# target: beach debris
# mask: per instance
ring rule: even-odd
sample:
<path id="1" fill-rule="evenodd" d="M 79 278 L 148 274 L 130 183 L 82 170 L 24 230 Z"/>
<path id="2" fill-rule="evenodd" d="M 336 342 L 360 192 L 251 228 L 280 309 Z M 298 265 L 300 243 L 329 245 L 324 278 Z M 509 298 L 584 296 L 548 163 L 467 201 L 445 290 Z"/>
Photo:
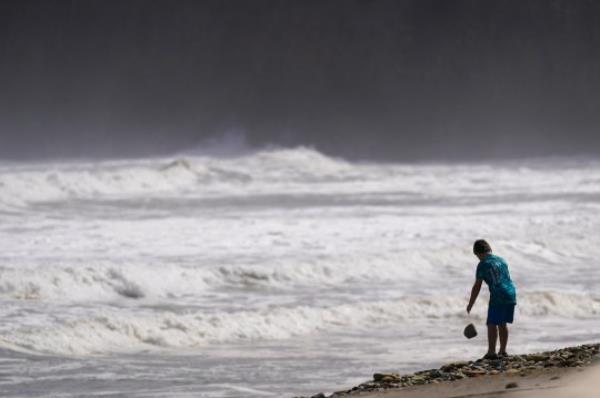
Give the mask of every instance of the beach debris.
<path id="1" fill-rule="evenodd" d="M 406 387 L 440 383 L 468 378 L 491 376 L 499 374 L 526 376 L 534 371 L 546 368 L 578 368 L 600 362 L 600 344 L 588 344 L 575 347 L 569 347 L 553 351 L 520 355 L 513 355 L 496 359 L 481 359 L 470 361 L 453 362 L 442 366 L 438 369 L 431 369 L 419 371 L 408 375 L 401 375 L 397 373 L 374 373 L 372 379 L 350 389 L 336 392 L 327 396 L 316 395 L 310 398 L 335 398 L 362 394 L 366 392 L 379 392 L 391 389 L 397 389 Z M 517 383 L 512 382 L 507 384 L 505 388 L 514 388 L 519 387 Z"/>

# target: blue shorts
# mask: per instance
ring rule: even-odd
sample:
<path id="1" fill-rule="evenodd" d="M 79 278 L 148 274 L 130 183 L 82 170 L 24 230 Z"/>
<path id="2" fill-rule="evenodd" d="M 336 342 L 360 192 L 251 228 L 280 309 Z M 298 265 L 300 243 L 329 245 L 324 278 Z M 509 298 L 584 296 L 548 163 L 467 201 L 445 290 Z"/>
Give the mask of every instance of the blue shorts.
<path id="1" fill-rule="evenodd" d="M 507 323 L 512 323 L 513 321 L 515 304 L 500 304 L 496 305 L 489 305 L 487 318 L 486 325 L 499 325 Z"/>

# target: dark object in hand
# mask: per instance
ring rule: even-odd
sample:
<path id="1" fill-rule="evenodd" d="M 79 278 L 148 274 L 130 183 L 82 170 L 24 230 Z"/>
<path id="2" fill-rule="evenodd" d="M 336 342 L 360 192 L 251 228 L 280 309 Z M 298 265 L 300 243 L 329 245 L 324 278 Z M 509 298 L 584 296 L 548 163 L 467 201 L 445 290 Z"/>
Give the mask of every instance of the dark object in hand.
<path id="1" fill-rule="evenodd" d="M 466 338 L 470 339 L 478 335 L 475 327 L 472 323 L 468 325 L 465 328 L 463 333 Z"/>

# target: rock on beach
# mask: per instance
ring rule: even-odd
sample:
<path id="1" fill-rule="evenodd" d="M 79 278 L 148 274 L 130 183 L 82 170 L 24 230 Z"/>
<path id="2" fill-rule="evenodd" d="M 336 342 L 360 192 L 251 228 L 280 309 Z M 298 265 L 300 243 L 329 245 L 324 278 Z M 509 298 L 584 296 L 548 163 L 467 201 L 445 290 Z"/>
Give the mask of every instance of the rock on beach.
<path id="1" fill-rule="evenodd" d="M 321 393 L 311 396 L 310 398 L 335 398 L 356 395 L 366 392 L 383 391 L 391 389 L 400 389 L 405 387 L 429 384 L 434 384 L 467 378 L 503 374 L 525 376 L 538 369 L 551 368 L 567 368 L 587 366 L 600 360 L 600 344 L 589 344 L 573 347 L 568 347 L 553 351 L 521 355 L 517 355 L 496 359 L 480 359 L 473 361 L 454 362 L 442 366 L 438 369 L 432 369 L 420 371 L 407 375 L 401 375 L 397 373 L 375 373 L 372 379 L 350 389 L 336 392 L 330 395 Z M 294 397 L 298 398 L 308 398 L 310 397 Z"/>

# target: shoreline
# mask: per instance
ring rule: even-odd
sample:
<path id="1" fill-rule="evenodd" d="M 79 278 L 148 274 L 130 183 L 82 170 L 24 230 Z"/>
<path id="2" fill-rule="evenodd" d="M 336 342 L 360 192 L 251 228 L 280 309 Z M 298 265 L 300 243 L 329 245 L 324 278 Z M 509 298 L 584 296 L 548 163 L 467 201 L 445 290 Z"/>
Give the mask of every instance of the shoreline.
<path id="1" fill-rule="evenodd" d="M 548 390 L 564 388 L 584 370 L 600 363 L 600 343 L 564 348 L 538 353 L 519 355 L 512 355 L 507 358 L 488 360 L 482 359 L 449 363 L 437 369 L 428 369 L 405 375 L 394 373 L 375 373 L 372 379 L 346 390 L 337 391 L 328 395 L 321 392 L 313 395 L 294 397 L 299 398 L 383 397 L 390 398 L 434 398 L 494 396 L 508 393 L 512 396 L 534 397 L 540 394 L 546 394 Z M 596 370 L 600 369 L 597 365 Z"/>

